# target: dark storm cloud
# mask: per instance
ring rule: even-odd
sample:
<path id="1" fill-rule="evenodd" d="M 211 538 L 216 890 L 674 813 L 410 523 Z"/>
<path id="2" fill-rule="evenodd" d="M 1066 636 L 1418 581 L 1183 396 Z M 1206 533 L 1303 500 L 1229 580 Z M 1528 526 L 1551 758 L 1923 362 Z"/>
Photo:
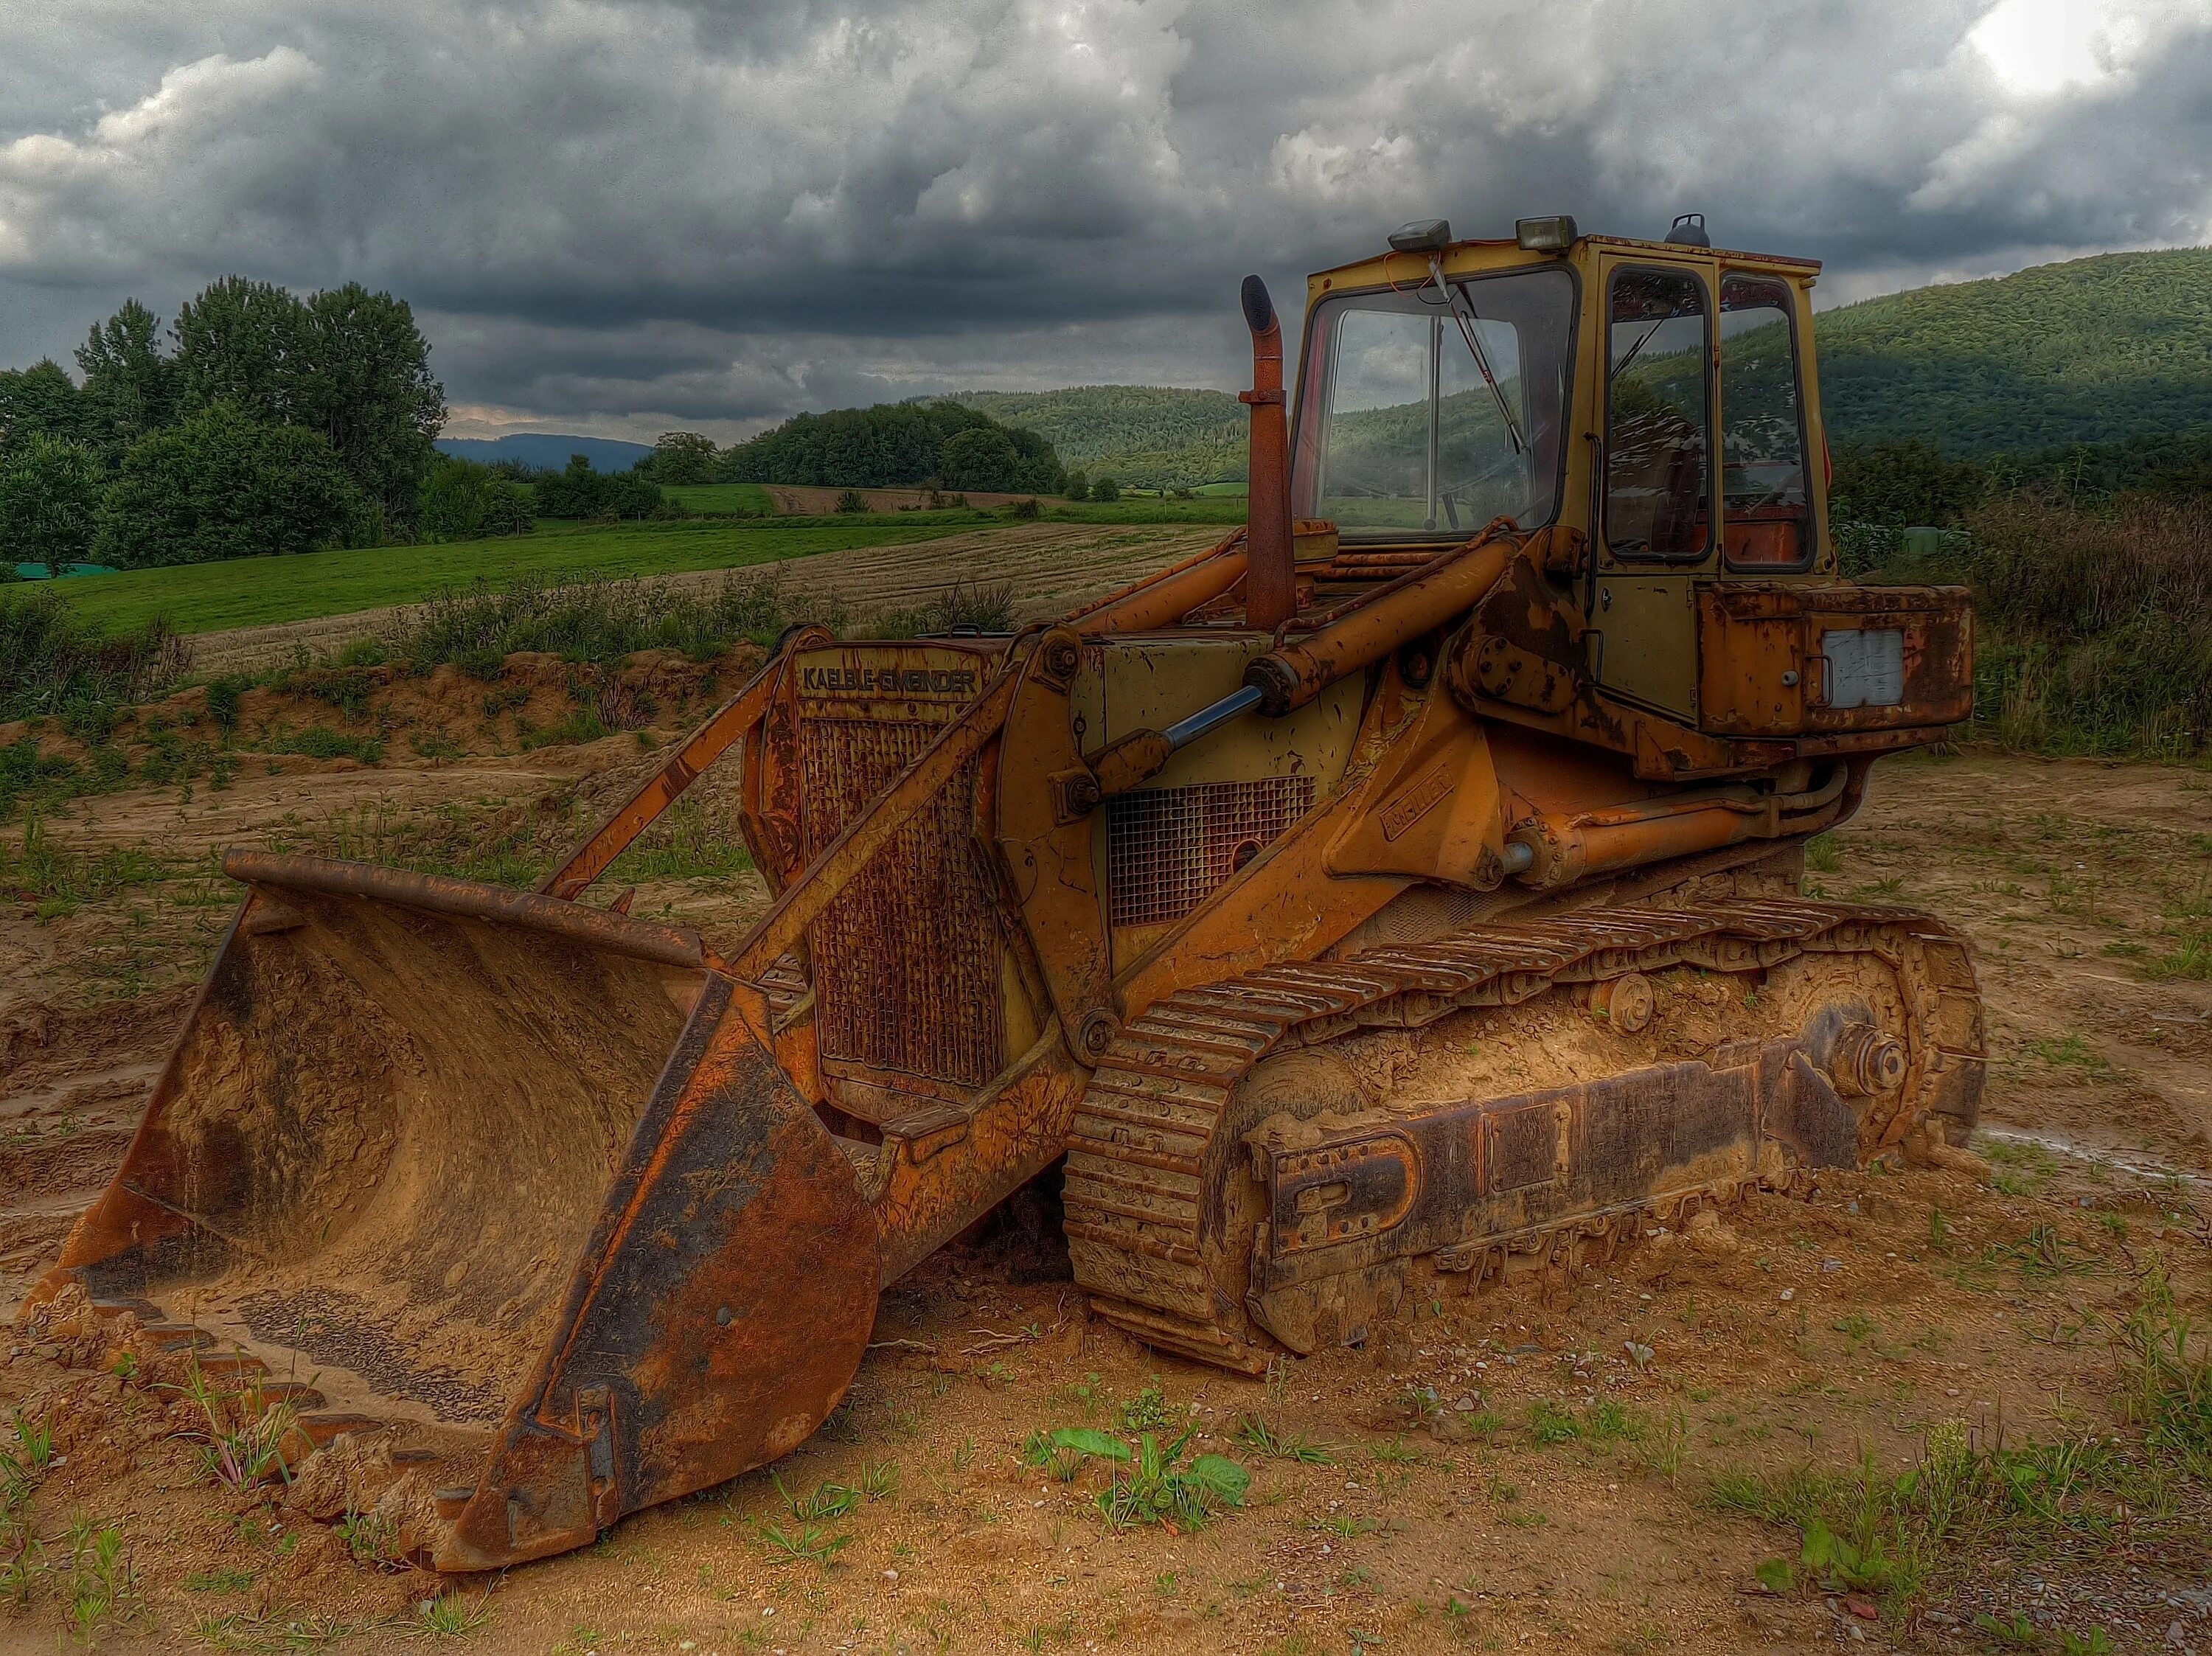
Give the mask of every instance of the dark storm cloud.
<path id="1" fill-rule="evenodd" d="M 1679 0 L 1677 4 L 1474 0 L 1211 4 L 1196 0 L 922 0 L 917 4 L 740 4 L 672 0 L 522 0 L 478 7 L 411 0 L 204 0 L 191 9 L 115 0 L 21 0 L 0 15 L 0 357 L 62 350 L 125 290 L 167 307 L 211 276 L 235 269 L 304 288 L 356 277 L 409 295 L 426 318 L 456 410 L 483 419 L 556 419 L 645 432 L 672 420 L 729 433 L 798 409 L 983 384 L 1042 385 L 1106 379 L 1232 383 L 1242 340 L 1228 295 L 1255 265 L 1295 295 L 1298 273 L 1360 253 L 1401 219 L 1446 211 L 1464 231 L 1498 230 L 1520 211 L 1574 210 L 1587 226 L 1655 234 L 1680 209 L 1706 210 L 1723 240 L 1825 256 L 1842 291 L 2108 246 L 2204 240 L 2212 209 L 2212 0 Z"/>

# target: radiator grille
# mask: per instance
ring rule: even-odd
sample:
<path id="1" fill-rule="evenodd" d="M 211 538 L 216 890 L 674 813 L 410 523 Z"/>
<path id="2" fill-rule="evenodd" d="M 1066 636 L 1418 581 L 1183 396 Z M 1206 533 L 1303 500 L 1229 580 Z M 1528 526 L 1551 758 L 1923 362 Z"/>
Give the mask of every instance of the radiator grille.
<path id="1" fill-rule="evenodd" d="M 969 847 L 976 762 L 972 760 L 828 907 L 811 930 L 817 1037 L 823 1056 L 914 1074 L 966 1088 L 978 1087 L 1002 1068 L 1003 1035 L 996 924 L 987 889 Z M 933 724 L 813 719 L 803 725 L 805 810 L 809 857 L 823 850 L 854 814 L 915 758 L 942 727 Z"/>
<path id="2" fill-rule="evenodd" d="M 1115 925 L 1139 925 L 1177 920 L 1192 911 L 1237 870 L 1239 849 L 1263 850 L 1312 807 L 1316 786 L 1310 776 L 1288 776 L 1237 782 L 1218 782 L 1121 795 L 1109 802 L 1107 832 L 1110 919 Z"/>

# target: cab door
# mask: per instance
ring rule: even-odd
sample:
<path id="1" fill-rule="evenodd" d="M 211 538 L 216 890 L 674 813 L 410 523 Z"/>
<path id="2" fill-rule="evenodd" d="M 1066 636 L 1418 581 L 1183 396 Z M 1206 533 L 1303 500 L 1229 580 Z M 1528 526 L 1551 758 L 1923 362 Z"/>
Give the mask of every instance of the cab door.
<path id="1" fill-rule="evenodd" d="M 1705 272 L 1694 264 L 1624 256 L 1603 267 L 1604 445 L 1600 473 L 1599 551 L 1590 620 L 1602 637 L 1597 666 L 1601 682 L 1615 695 L 1687 722 L 1696 722 L 1698 679 L 1697 581 L 1712 574 L 1717 555 L 1714 452 L 1716 333 L 1711 292 Z"/>

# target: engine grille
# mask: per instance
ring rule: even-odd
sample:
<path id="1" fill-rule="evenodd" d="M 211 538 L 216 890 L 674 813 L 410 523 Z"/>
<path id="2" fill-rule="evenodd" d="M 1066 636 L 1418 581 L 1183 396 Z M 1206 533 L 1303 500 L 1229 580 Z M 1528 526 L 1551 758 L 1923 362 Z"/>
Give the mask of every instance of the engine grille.
<path id="1" fill-rule="evenodd" d="M 913 1074 L 964 1088 L 981 1086 L 1002 1067 L 1004 1041 L 997 926 L 988 890 L 969 847 L 976 762 L 970 761 L 833 901 L 811 930 L 817 1037 L 823 1056 Z M 825 849 L 854 814 L 920 753 L 941 726 L 928 723 L 815 719 L 802 723 L 804 806 L 809 858 Z"/>
<path id="2" fill-rule="evenodd" d="M 1286 776 L 1236 782 L 1216 782 L 1121 795 L 1108 802 L 1107 844 L 1110 920 L 1116 927 L 1176 921 L 1192 911 L 1237 870 L 1239 847 L 1264 851 L 1312 806 L 1316 785 L 1310 776 Z"/>

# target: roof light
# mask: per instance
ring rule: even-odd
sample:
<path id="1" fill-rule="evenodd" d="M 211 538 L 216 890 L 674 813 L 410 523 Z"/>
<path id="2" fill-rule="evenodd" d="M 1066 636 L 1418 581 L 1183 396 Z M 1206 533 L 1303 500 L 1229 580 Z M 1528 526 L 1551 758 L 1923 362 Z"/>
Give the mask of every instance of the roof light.
<path id="1" fill-rule="evenodd" d="M 1705 225 L 1705 215 L 1701 213 L 1686 213 L 1677 216 L 1664 240 L 1667 243 L 1707 248 L 1711 246 Z"/>
<path id="2" fill-rule="evenodd" d="M 1516 227 L 1517 245 L 1524 251 L 1565 252 L 1577 240 L 1578 231 L 1575 219 L 1570 214 L 1516 220 Z"/>
<path id="3" fill-rule="evenodd" d="M 1450 241 L 1450 228 L 1448 220 L 1441 219 L 1410 222 L 1390 234 L 1388 239 L 1389 246 L 1395 251 L 1402 253 L 1431 253 L 1442 251 Z"/>

